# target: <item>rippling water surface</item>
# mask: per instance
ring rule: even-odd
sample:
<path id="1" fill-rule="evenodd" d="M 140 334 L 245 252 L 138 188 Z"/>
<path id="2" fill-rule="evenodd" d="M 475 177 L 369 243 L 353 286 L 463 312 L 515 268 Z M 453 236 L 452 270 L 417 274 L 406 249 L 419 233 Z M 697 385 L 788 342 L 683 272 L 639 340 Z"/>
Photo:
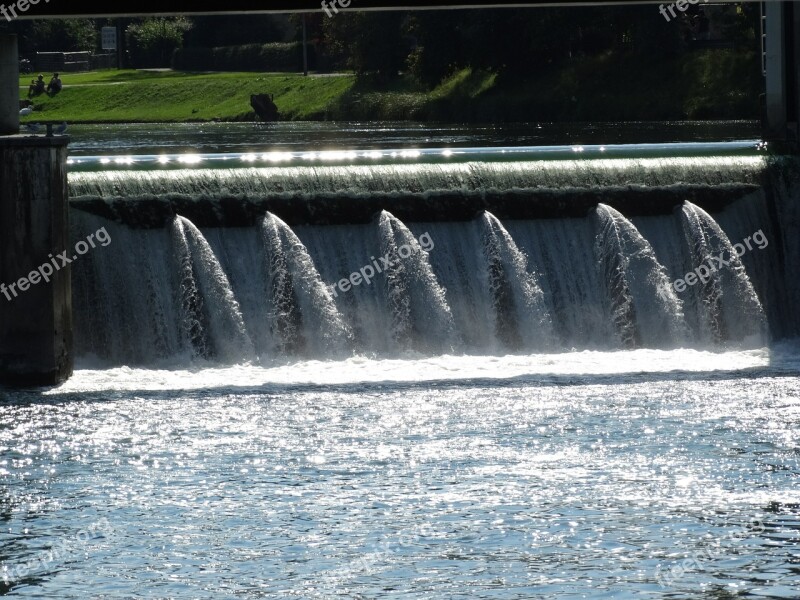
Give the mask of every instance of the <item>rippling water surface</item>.
<path id="1" fill-rule="evenodd" d="M 566 123 L 524 123 L 473 125 L 402 122 L 324 122 L 139 124 L 79 125 L 70 126 L 70 153 L 75 156 L 101 154 L 141 154 L 169 152 L 260 152 L 266 149 L 290 151 L 360 148 L 415 148 L 481 146 L 526 146 L 588 144 L 626 144 L 646 142 L 718 142 L 757 138 L 761 134 L 759 123 L 752 121 L 682 121 L 675 122 Z"/>
<path id="2" fill-rule="evenodd" d="M 40 393 L 2 393 L 0 404 L 0 544 L 1 592 L 11 597 L 52 598 L 679 598 L 798 597 L 800 578 L 800 354 L 795 347 L 718 354 L 688 351 L 587 352 L 523 357 L 448 357 L 383 361 L 365 359 L 188 371 L 82 370 L 65 386 Z"/>

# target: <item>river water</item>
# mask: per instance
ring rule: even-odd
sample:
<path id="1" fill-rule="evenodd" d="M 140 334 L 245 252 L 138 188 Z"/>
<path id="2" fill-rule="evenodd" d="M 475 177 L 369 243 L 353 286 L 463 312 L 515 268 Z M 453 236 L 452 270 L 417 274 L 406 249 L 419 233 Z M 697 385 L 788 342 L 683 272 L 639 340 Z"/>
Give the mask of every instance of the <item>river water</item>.
<path id="1" fill-rule="evenodd" d="M 81 355 L 74 378 L 61 386 L 44 390 L 0 390 L 0 596 L 31 598 L 526 598 L 797 598 L 800 594 L 800 345 L 784 341 L 753 349 L 597 350 L 565 349 L 557 353 L 424 356 L 411 351 L 389 358 L 364 353 L 337 360 L 275 358 L 228 366 L 179 356 L 148 369 L 98 364 L 97 357 Z M 118 152 L 181 152 L 183 141 L 168 142 L 170 127 L 115 144 Z M 425 140 L 396 131 L 368 142 L 361 132 L 340 133 L 359 148 L 421 146 Z M 76 141 L 75 150 L 92 156 L 113 151 L 98 127 Z M 241 136 L 231 141 L 191 142 L 198 151 L 243 151 Z M 284 144 L 310 147 L 307 133 Z M 608 143 L 606 138 L 568 141 L 572 143 Z M 457 127 L 440 134 L 455 143 Z M 329 147 L 324 135 L 310 146 Z M 746 133 L 715 139 L 747 139 Z"/>
<path id="2" fill-rule="evenodd" d="M 395 122 L 342 123 L 338 122 L 283 122 L 266 124 L 248 123 L 128 124 L 100 125 L 72 125 L 69 129 L 71 155 L 93 155 L 159 154 L 164 152 L 239 153 L 271 151 L 336 150 L 386 148 L 427 148 L 566 145 L 579 144 L 616 144 L 686 142 L 722 142 L 757 138 L 760 134 L 758 123 L 750 121 L 713 121 L 709 122 L 681 122 L 595 123 L 559 124 L 539 123 L 472 125 Z"/>
<path id="3" fill-rule="evenodd" d="M 6 396 L 0 408 L 2 555 L 9 596 L 37 598 L 730 598 L 747 597 L 796 598 L 800 579 L 800 507 L 798 503 L 800 392 L 798 348 L 790 346 L 769 350 L 721 353 L 687 352 L 576 353 L 530 357 L 448 357 L 386 361 L 363 359 L 249 367 L 141 371 L 124 368 L 81 372 L 59 389 Z M 48 550 L 68 547 L 43 567 Z M 32 571 L 14 581 L 19 565 L 29 563 Z"/>

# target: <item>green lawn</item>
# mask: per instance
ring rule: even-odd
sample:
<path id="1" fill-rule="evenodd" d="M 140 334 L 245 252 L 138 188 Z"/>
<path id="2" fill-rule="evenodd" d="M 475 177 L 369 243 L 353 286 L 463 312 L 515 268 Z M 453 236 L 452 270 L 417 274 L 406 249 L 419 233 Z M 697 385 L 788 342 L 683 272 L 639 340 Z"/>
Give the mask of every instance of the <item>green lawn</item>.
<path id="1" fill-rule="evenodd" d="M 304 77 L 296 74 L 228 73 L 191 73 L 164 71 L 107 70 L 88 73 L 62 74 L 64 90 L 53 98 L 43 95 L 34 98 L 35 113 L 23 118 L 23 122 L 47 121 L 92 122 L 167 122 L 252 119 L 254 115 L 249 103 L 250 94 L 273 93 L 283 120 L 324 118 L 330 105 L 348 91 L 355 81 L 352 75 Z M 20 98 L 26 98 L 31 75 L 20 77 Z"/>

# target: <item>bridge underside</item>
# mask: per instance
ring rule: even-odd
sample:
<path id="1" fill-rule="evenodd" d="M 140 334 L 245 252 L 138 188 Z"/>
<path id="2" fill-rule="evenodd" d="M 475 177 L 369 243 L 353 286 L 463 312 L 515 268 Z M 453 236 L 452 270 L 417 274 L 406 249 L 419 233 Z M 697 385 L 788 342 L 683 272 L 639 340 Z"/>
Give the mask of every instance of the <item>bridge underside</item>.
<path id="1" fill-rule="evenodd" d="M 317 12 L 321 10 L 321 0 L 229 0 L 214 7 L 198 6 L 198 2 L 153 0 L 138 0 L 126 3 L 99 3 L 94 0 L 62 0 L 45 3 L 38 2 L 19 18 L 108 17 L 170 15 L 200 15 L 258 13 L 292 13 Z M 523 1 L 461 0 L 450 1 L 404 0 L 353 0 L 346 9 L 358 11 L 393 10 L 417 10 L 534 7 L 595 6 L 605 5 L 668 4 L 673 0 L 576 0 L 527 0 Z"/>

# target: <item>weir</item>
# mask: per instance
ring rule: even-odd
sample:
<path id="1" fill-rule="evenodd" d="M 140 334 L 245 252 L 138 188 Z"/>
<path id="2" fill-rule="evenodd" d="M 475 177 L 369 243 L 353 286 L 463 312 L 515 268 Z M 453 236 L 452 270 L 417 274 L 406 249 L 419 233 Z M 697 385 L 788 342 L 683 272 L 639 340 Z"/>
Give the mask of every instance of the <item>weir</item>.
<path id="1" fill-rule="evenodd" d="M 339 357 L 357 352 L 375 356 L 551 352 L 574 349 L 665 348 L 688 347 L 707 349 L 754 347 L 794 333 L 797 321 L 786 309 L 791 292 L 783 264 L 795 250 L 793 234 L 780 223 L 792 221 L 797 187 L 796 162 L 754 156 L 572 162 L 387 165 L 352 168 L 281 168 L 152 172 L 124 171 L 71 173 L 70 186 L 74 240 L 105 226 L 114 242 L 74 263 L 76 349 L 79 357 L 104 365 L 163 365 L 209 360 L 215 363 Z M 456 219 L 427 210 L 430 194 L 464 193 L 467 186 L 477 199 L 498 189 L 515 190 L 508 203 L 527 205 L 528 196 L 544 186 L 557 206 L 568 207 L 576 199 L 581 210 L 498 216 L 482 206 L 465 206 Z M 331 214 L 318 198 L 334 194 L 354 204 L 368 203 L 370 218 L 305 219 L 297 215 Z M 674 201 L 688 190 L 727 186 L 726 202 Z M 660 211 L 614 209 L 629 189 L 636 189 L 642 206 L 659 205 Z M 145 224 L 137 207 L 141 202 L 167 207 Z M 183 207 L 203 206 L 189 218 L 169 198 L 179 189 Z M 723 256 L 725 269 L 705 269 L 710 256 Z M 575 192 L 590 187 L 595 200 L 591 207 Z M 676 290 L 672 282 L 689 278 L 686 273 L 704 276 Z M 227 202 L 247 209 L 228 221 Z M 276 193 L 289 196 L 285 205 L 271 203 Z"/>
<path id="2" fill-rule="evenodd" d="M 266 212 L 274 212 L 290 225 L 368 224 L 381 210 L 387 210 L 404 221 L 470 221 L 479 211 L 488 211 L 503 219 L 530 219 L 584 216 L 602 200 L 630 216 L 666 215 L 687 200 L 716 212 L 762 187 L 763 173 L 751 157 L 629 159 L 495 162 L 476 161 L 444 164 L 385 165 L 296 166 L 235 169 L 136 170 L 74 173 L 70 183 L 73 207 L 138 228 L 163 228 L 176 213 L 186 217 L 200 227 L 253 227 Z M 652 186 L 658 186 L 659 194 L 653 194 Z M 718 170 L 710 175 L 707 166 Z M 681 169 L 679 178 L 670 180 Z"/>

